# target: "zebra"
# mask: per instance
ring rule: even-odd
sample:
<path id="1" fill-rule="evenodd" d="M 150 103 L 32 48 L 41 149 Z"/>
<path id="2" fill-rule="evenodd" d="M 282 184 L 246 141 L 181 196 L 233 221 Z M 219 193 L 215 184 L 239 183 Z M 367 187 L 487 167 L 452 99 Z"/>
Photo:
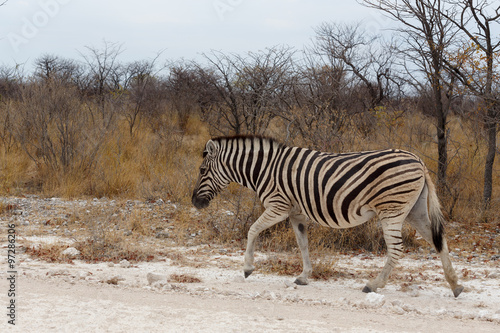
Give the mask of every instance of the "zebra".
<path id="1" fill-rule="evenodd" d="M 463 291 L 452 265 L 444 233 L 444 221 L 435 187 L 422 160 L 413 153 L 395 149 L 342 153 L 329 153 L 285 145 L 272 138 L 256 136 L 215 137 L 206 143 L 197 182 L 193 191 L 192 204 L 199 209 L 207 207 L 212 199 L 233 181 L 256 191 L 265 210 L 249 229 L 243 267 L 245 279 L 253 272 L 254 250 L 257 237 L 264 230 L 289 218 L 302 256 L 303 270 L 294 282 L 299 285 L 306 285 L 312 272 L 312 267 L 309 255 L 306 224 L 309 219 L 325 226 L 335 228 L 351 228 L 364 223 L 376 216 L 380 222 L 387 248 L 386 264 L 376 278 L 368 281 L 362 291 L 368 293 L 384 287 L 392 270 L 403 252 L 402 225 L 406 219 L 430 245 L 434 245 L 441 259 L 445 277 L 456 298 Z"/>

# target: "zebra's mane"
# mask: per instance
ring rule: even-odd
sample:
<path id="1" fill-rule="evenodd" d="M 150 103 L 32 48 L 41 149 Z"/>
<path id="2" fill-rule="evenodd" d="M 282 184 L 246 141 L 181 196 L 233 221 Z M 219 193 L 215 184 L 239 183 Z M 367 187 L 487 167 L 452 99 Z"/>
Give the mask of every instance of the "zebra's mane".
<path id="1" fill-rule="evenodd" d="M 280 147 L 284 147 L 285 145 L 276 139 L 272 138 L 273 137 L 254 135 L 236 135 L 234 136 L 221 136 L 213 138 L 211 139 L 214 141 L 228 141 L 249 140 L 260 140 L 269 142 L 271 146 L 272 144 L 277 145 Z"/>

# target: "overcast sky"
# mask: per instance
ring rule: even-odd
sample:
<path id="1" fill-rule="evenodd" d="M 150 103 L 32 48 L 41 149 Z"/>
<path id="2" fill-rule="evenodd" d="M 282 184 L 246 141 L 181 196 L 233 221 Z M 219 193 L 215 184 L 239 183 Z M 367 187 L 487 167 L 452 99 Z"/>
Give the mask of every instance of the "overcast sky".
<path id="1" fill-rule="evenodd" d="M 363 7 L 354 0 L 186 0 L 141 0 L 9 0 L 0 9 L 0 65 L 26 64 L 27 69 L 31 69 L 34 60 L 45 53 L 75 59 L 80 59 L 79 51 L 84 51 L 84 46 L 101 47 L 104 41 L 122 43 L 124 51 L 119 58 L 123 61 L 129 61 L 153 58 L 159 51 L 164 50 L 163 57 L 170 59 L 201 59 L 200 54 L 212 50 L 240 53 L 259 50 L 280 44 L 286 44 L 300 49 L 309 42 L 314 35 L 313 28 L 326 21 L 347 22 L 362 21 L 370 32 L 381 30 L 389 24 L 388 20 L 375 10 Z"/>

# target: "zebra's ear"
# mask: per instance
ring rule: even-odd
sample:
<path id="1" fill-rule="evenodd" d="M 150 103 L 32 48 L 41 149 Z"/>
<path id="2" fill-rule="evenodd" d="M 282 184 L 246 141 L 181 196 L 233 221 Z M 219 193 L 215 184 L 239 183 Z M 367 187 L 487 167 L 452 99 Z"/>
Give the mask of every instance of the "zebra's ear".
<path id="1" fill-rule="evenodd" d="M 211 140 L 209 140 L 206 145 L 206 147 L 204 153 L 203 152 L 204 158 L 207 155 L 211 156 L 215 155 L 216 150 L 216 146 L 214 142 Z"/>

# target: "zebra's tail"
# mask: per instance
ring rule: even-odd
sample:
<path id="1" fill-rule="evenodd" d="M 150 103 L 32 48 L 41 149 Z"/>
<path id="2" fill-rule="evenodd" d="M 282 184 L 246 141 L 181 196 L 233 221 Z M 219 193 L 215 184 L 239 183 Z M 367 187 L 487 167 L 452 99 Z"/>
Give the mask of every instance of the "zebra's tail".
<path id="1" fill-rule="evenodd" d="M 428 212 L 431 223 L 432 236 L 434 245 L 439 254 L 442 250 L 443 246 L 443 242 L 444 226 L 445 220 L 441 210 L 441 206 L 436 192 L 436 188 L 426 167 L 425 172 L 425 178 L 426 184 L 428 188 Z"/>

